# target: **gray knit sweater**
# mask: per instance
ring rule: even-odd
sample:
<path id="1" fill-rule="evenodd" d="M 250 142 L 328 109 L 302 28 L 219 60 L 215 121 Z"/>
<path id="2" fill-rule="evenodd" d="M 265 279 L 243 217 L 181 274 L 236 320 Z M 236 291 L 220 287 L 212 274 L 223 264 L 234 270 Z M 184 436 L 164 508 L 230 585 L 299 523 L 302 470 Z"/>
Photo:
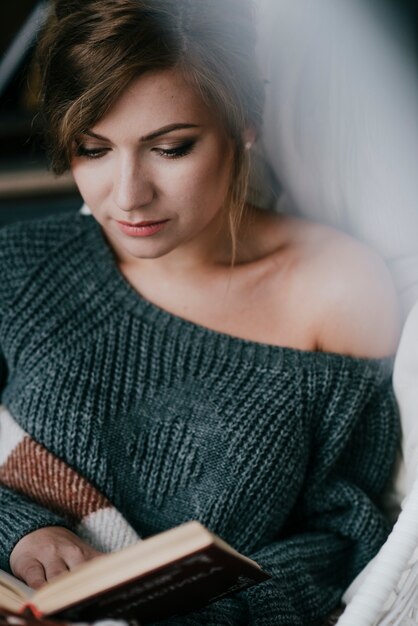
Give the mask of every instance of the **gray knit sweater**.
<path id="1" fill-rule="evenodd" d="M 253 558 L 272 574 L 274 579 L 182 619 L 175 624 L 223 626 L 315 626 L 339 603 L 343 590 L 386 540 L 388 528 L 377 506 L 393 465 L 398 439 L 397 412 L 391 388 L 391 361 L 353 358 L 335 354 L 307 352 L 256 343 L 215 332 L 175 316 L 142 299 L 122 277 L 97 223 L 92 217 L 66 215 L 8 227 L 0 230 L 0 385 L 2 400 L 16 421 L 31 437 L 64 461 L 104 494 L 141 536 L 147 536 L 191 519 L 198 519 L 239 550 Z M 0 567 L 8 569 L 8 557 L 15 543 L 28 532 L 50 524 L 72 525 L 68 519 L 8 487 L 0 487 Z"/>

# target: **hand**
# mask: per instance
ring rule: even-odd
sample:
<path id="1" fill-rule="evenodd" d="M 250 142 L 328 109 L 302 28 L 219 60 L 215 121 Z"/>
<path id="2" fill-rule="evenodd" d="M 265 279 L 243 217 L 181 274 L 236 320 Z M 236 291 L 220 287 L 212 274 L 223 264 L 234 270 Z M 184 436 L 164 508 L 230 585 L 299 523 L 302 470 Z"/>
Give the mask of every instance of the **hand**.
<path id="1" fill-rule="evenodd" d="M 81 540 L 77 535 L 62 527 L 45 527 L 30 533 L 22 538 L 15 546 L 10 557 L 10 566 L 14 575 L 22 580 L 28 585 L 36 590 L 46 582 L 58 575 L 73 568 L 81 563 L 101 555 L 102 553 L 95 550 Z"/>

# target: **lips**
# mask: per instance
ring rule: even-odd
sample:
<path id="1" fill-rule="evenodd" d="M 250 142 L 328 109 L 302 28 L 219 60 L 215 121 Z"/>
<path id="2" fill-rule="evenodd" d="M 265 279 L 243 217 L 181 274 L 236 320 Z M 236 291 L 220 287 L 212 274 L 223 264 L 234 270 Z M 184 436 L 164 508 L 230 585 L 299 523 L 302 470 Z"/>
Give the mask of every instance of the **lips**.
<path id="1" fill-rule="evenodd" d="M 128 236 L 133 237 L 149 237 L 156 234 L 162 230 L 165 226 L 169 220 L 163 220 L 157 221 L 149 220 L 137 222 L 133 222 L 117 220 L 116 222 L 119 229 L 122 233 Z"/>
<path id="2" fill-rule="evenodd" d="M 169 220 L 151 220 L 138 222 L 134 222 L 119 220 L 117 220 L 119 224 L 129 227 L 137 227 L 137 228 L 164 223 L 168 221 Z"/>

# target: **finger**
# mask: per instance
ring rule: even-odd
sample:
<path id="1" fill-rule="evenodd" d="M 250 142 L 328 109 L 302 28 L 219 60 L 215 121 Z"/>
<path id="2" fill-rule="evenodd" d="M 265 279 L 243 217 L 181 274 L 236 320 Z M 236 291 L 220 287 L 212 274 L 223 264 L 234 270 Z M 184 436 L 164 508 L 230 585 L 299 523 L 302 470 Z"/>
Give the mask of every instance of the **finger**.
<path id="1" fill-rule="evenodd" d="M 41 562 L 35 559 L 31 558 L 24 562 L 19 569 L 19 576 L 30 588 L 37 589 L 43 585 L 46 581 L 46 576 L 44 568 Z"/>
<path id="2" fill-rule="evenodd" d="M 63 573 L 68 571 L 68 567 L 66 563 L 61 557 L 56 557 L 43 563 L 43 567 L 45 571 L 46 580 L 50 580 Z"/>
<path id="3" fill-rule="evenodd" d="M 90 548 L 85 555 L 86 556 L 86 560 L 91 560 L 98 557 L 103 556 L 104 556 L 104 553 L 96 550 L 92 548 Z"/>
<path id="4" fill-rule="evenodd" d="M 73 544 L 74 545 L 68 545 L 62 548 L 61 555 L 67 565 L 68 569 L 72 569 L 77 566 L 91 558 L 90 554 L 90 550 L 85 546 L 81 547 L 81 546 Z"/>

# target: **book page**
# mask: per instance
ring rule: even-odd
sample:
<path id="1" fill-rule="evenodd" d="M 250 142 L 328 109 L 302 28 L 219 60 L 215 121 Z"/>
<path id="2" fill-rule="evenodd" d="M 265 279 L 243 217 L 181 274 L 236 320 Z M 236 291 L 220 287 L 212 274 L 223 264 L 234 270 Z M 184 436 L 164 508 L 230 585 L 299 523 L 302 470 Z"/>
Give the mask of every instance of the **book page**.
<path id="1" fill-rule="evenodd" d="M 0 595 L 7 590 L 12 594 L 25 601 L 33 595 L 34 590 L 21 581 L 3 570 L 0 569 Z"/>

